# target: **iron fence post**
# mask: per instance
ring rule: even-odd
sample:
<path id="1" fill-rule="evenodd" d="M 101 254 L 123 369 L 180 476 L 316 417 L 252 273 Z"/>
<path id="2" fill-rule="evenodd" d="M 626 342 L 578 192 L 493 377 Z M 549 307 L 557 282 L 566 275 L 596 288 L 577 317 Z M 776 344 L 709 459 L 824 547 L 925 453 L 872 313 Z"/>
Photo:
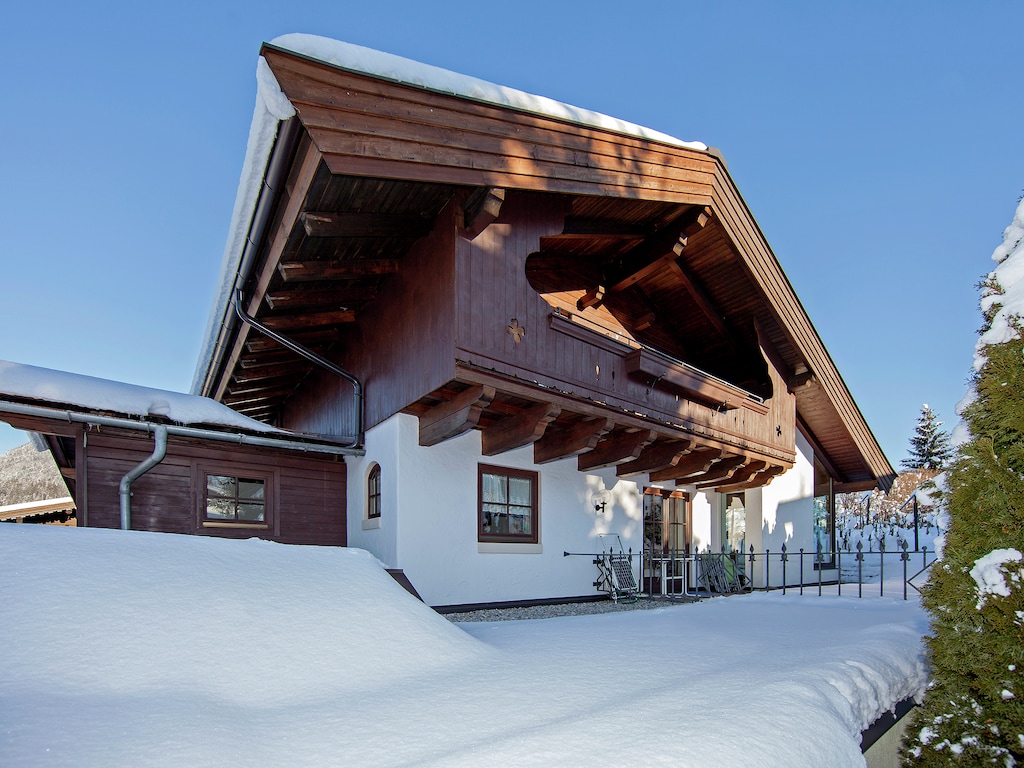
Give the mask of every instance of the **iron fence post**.
<path id="1" fill-rule="evenodd" d="M 903 598 L 906 602 L 907 598 L 907 570 L 909 558 L 908 547 L 908 543 L 903 540 L 902 547 L 901 559 L 903 562 Z"/>
<path id="2" fill-rule="evenodd" d="M 754 565 L 755 561 L 754 546 L 750 544 L 750 553 L 749 557 L 750 563 L 750 592 L 753 593 L 754 589 L 754 575 L 755 567 Z"/>
<path id="3" fill-rule="evenodd" d="M 788 559 L 786 552 L 788 551 L 784 542 L 781 548 L 782 578 L 782 592 L 785 596 L 787 587 L 786 567 L 786 563 Z"/>
<path id="4" fill-rule="evenodd" d="M 770 587 L 770 549 L 766 548 L 765 552 L 766 558 L 765 556 L 766 576 L 765 591 L 768 592 Z"/>
<path id="5" fill-rule="evenodd" d="M 800 580 L 799 593 L 802 597 L 803 593 L 804 583 L 804 550 L 802 547 L 799 549 L 800 561 L 800 567 L 799 571 L 800 575 Z"/>
<path id="6" fill-rule="evenodd" d="M 818 596 L 822 596 L 822 582 L 823 560 L 821 543 L 819 540 L 816 544 L 816 556 L 818 576 Z"/>
<path id="7" fill-rule="evenodd" d="M 841 587 L 842 583 L 842 579 L 841 556 L 842 550 L 837 548 L 836 553 L 837 586 L 837 592 L 838 596 L 842 595 Z"/>
<path id="8" fill-rule="evenodd" d="M 858 540 L 856 558 L 858 565 L 858 598 L 862 598 L 863 576 L 862 570 L 863 566 L 863 542 Z"/>
<path id="9" fill-rule="evenodd" d="M 879 540 L 880 548 L 879 552 L 880 554 L 880 596 L 884 596 L 884 566 L 885 544 L 885 539 L 883 538 Z"/>

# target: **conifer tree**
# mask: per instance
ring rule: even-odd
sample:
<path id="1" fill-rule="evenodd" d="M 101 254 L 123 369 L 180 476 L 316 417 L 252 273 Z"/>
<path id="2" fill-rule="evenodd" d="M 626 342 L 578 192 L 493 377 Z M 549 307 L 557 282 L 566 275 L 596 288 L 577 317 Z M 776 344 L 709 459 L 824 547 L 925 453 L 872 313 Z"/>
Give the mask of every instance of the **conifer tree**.
<path id="1" fill-rule="evenodd" d="M 934 565 L 922 599 L 931 616 L 931 635 L 927 640 L 932 679 L 922 705 L 916 710 L 904 743 L 904 764 L 922 767 L 939 766 L 1024 765 L 1024 452 L 1024 328 L 1018 315 L 1003 313 L 997 333 L 988 333 L 1001 310 L 1002 290 L 992 276 L 982 285 L 984 322 L 973 381 L 973 399 L 961 414 L 970 434 L 947 472 L 947 509 L 950 520 L 941 560 Z M 1008 230 L 1002 259 L 1017 258 L 1016 265 L 1024 264 L 1024 246 L 1019 235 L 1009 238 L 1015 222 Z M 1024 233 L 1024 203 L 1016 213 Z M 1014 286 L 1019 295 L 1024 284 Z"/>
<path id="2" fill-rule="evenodd" d="M 924 403 L 915 430 L 915 434 L 910 440 L 911 445 L 910 456 L 901 462 L 904 469 L 912 470 L 919 469 L 943 469 L 949 461 L 952 455 L 952 450 L 949 440 L 949 435 L 940 429 L 944 422 L 939 421 L 936 414 L 928 405 Z"/>

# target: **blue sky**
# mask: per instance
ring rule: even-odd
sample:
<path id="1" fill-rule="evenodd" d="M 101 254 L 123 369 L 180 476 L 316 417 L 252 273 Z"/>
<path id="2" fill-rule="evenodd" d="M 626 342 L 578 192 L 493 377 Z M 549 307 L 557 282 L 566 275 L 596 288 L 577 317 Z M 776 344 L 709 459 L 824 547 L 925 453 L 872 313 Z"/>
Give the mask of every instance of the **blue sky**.
<path id="1" fill-rule="evenodd" d="M 299 2 L 53 3 L 42 1 L 0 10 L 6 43 L 0 48 L 0 358 L 178 391 L 188 391 L 212 301 L 254 104 L 256 59 L 261 42 L 288 32 L 307 32 L 342 39 L 589 108 L 718 148 L 883 448 L 895 465 L 904 457 L 922 403 L 928 402 L 951 428 L 955 404 L 965 391 L 979 316 L 975 283 L 995 265 L 989 259 L 1024 190 L 1024 99 L 1020 98 L 1019 31 L 1024 23 L 1024 3 L 653 2 Z M 25 435 L 0 425 L 0 452 L 25 441 Z"/>

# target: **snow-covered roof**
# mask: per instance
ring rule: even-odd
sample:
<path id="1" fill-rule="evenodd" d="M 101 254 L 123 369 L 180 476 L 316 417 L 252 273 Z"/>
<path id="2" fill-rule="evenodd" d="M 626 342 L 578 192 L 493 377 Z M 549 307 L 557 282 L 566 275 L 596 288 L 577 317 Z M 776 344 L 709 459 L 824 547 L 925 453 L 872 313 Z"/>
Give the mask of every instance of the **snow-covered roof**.
<path id="1" fill-rule="evenodd" d="M 685 141 L 654 130 L 596 112 L 376 50 L 315 35 L 293 33 L 274 38 L 272 45 L 339 67 L 419 87 L 648 140 L 703 151 L 708 146 L 702 142 Z M 218 281 L 218 287 L 191 387 L 193 392 L 201 391 L 205 374 L 212 360 L 217 337 L 233 294 L 234 282 L 241 260 L 268 163 L 281 122 L 294 116 L 294 108 L 281 89 L 265 60 L 260 56 L 257 66 L 257 96 L 244 161 Z"/>
<path id="2" fill-rule="evenodd" d="M 244 416 L 224 405 L 209 398 L 134 385 L 89 376 L 0 360 L 0 397 L 12 397 L 134 417 L 161 417 L 180 425 L 203 425 L 241 429 L 251 432 L 281 434 L 282 431 Z"/>

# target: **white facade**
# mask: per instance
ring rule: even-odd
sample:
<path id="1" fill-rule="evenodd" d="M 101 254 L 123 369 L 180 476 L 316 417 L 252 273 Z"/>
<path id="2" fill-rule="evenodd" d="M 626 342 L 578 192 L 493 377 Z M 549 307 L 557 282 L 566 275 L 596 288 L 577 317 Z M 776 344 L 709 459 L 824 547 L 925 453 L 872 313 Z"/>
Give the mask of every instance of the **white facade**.
<path id="1" fill-rule="evenodd" d="M 366 456 L 348 458 L 348 545 L 369 550 L 388 567 L 402 569 L 428 605 L 448 605 L 587 596 L 599 594 L 593 583 L 599 574 L 590 554 L 608 547 L 604 534 L 617 534 L 624 549 L 639 554 L 643 546 L 643 494 L 646 476 L 619 480 L 614 467 L 583 473 L 578 471 L 575 457 L 535 466 L 532 445 L 493 457 L 481 457 L 480 432 L 473 430 L 433 447 L 418 446 L 418 419 L 400 413 L 366 432 Z M 800 437 L 796 466 L 765 488 L 746 492 L 746 546 L 777 551 L 784 540 L 790 549 L 813 548 L 813 460 L 810 446 Z M 479 543 L 478 538 L 478 464 L 536 471 L 539 477 L 539 544 Z M 691 490 L 691 546 L 696 550 L 720 551 L 723 542 L 722 503 L 718 493 L 696 493 Z M 381 518 L 367 520 L 367 478 L 374 463 L 381 467 Z M 770 576 L 773 584 L 781 583 L 781 571 L 773 561 Z M 757 587 L 764 584 L 764 573 L 754 573 Z M 675 491 L 674 482 L 662 486 Z M 604 510 L 594 508 L 603 499 Z M 566 557 L 565 552 L 586 554 Z"/>

